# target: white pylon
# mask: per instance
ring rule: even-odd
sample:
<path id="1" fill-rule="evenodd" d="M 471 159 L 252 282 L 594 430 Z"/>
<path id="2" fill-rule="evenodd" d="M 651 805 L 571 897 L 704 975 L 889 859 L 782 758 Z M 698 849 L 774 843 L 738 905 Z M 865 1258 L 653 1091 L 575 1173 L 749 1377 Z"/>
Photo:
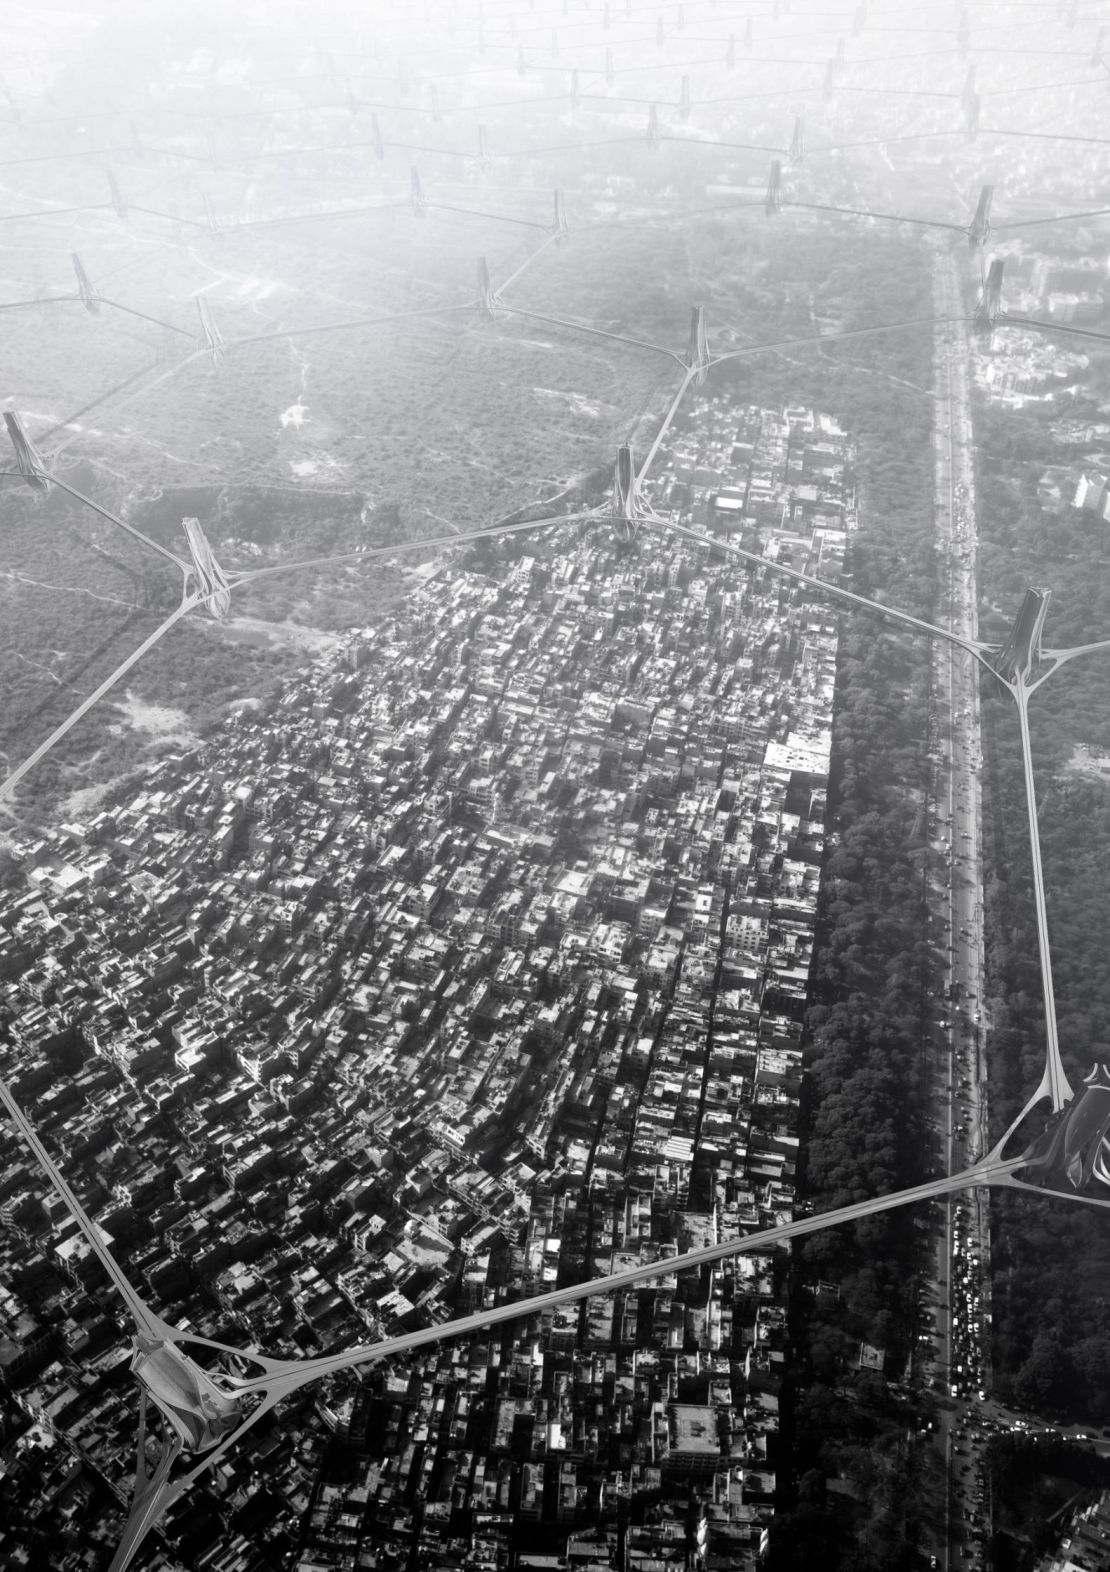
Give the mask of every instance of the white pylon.
<path id="1" fill-rule="evenodd" d="M 215 323 L 208 303 L 204 296 L 198 295 L 196 299 L 198 314 L 204 339 L 214 365 L 218 365 L 223 361 L 225 353 L 224 341 L 221 333 Z"/>
<path id="2" fill-rule="evenodd" d="M 4 420 L 15 455 L 16 465 L 20 474 L 34 490 L 44 492 L 49 489 L 49 478 L 44 461 L 31 440 L 26 434 L 20 417 L 12 412 L 4 412 Z"/>
<path id="3" fill-rule="evenodd" d="M 182 521 L 192 561 L 192 574 L 204 605 L 214 618 L 223 619 L 228 615 L 231 603 L 231 592 L 225 574 L 217 561 L 196 517 L 185 517 Z"/>

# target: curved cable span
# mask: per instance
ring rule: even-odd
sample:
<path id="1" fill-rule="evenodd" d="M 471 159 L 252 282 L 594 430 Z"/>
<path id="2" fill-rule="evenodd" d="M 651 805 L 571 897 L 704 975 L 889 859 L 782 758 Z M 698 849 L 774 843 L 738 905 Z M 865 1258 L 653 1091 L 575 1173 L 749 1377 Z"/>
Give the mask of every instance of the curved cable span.
<path id="1" fill-rule="evenodd" d="M 711 365 L 759 353 L 798 347 L 810 344 L 830 342 L 923 326 L 933 326 L 946 322 L 967 321 L 966 317 L 931 317 L 901 320 L 872 327 L 846 330 L 828 334 L 811 335 L 794 339 L 770 341 L 749 345 L 733 350 L 716 353 L 711 356 Z"/>
<path id="2" fill-rule="evenodd" d="M 226 575 L 226 586 L 230 590 L 262 577 L 326 566 L 357 565 L 402 552 L 439 548 L 526 530 L 555 527 L 559 524 L 603 517 L 604 512 L 591 511 L 573 515 L 556 515 L 546 519 L 525 521 L 513 525 L 488 527 L 477 530 L 318 558 L 306 559 L 296 563 L 285 563 Z M 749 354 L 901 329 L 910 326 L 965 320 L 961 318 L 924 318 L 827 335 L 815 335 L 800 339 L 771 342 L 708 356 L 705 365 L 689 366 L 682 355 L 659 346 L 588 328 L 582 330 L 660 352 L 677 361 L 683 368 L 684 376 L 637 474 L 637 485 L 645 478 L 690 384 L 715 364 Z M 70 494 L 168 560 L 182 572 L 187 582 L 193 570 L 191 565 L 73 487 L 52 474 L 47 479 Z M 751 557 L 752 561 L 846 599 L 913 626 L 918 630 L 945 638 L 954 636 L 880 604 L 838 589 L 757 557 Z M 146 644 L 87 702 L 0 785 L 0 797 L 8 784 L 13 785 L 29 771 L 91 706 L 150 646 L 153 640 Z M 204 351 L 198 350 L 158 378 L 129 394 L 126 402 L 163 381 Z M 506 306 L 506 311 L 574 329 L 579 325 Z M 506 283 L 512 282 L 544 247 L 558 240 L 559 236 L 553 233 L 510 276 Z M 295 336 L 292 330 L 289 334 L 275 333 L 250 336 L 230 343 L 252 342 L 262 339 Z M 349 324 L 353 326 L 372 325 L 397 318 L 383 317 Z M 76 433 L 52 449 L 52 458 L 81 433 Z M 318 329 L 295 330 L 299 332 L 330 331 L 340 325 L 328 324 Z M 437 315 L 443 307 L 429 310 L 405 315 Z M 956 639 L 965 648 L 977 654 L 979 648 Z M 653 515 L 645 515 L 645 522 L 662 522 Z M 685 528 L 674 523 L 671 528 L 682 534 Z M 449 308 L 456 311 L 472 309 L 466 306 Z M 191 604 L 196 604 L 203 594 L 192 598 Z M 694 536 L 701 542 L 713 537 Z"/>
<path id="3" fill-rule="evenodd" d="M 184 572 L 188 572 L 188 564 L 179 556 L 88 496 L 51 472 L 47 477 L 48 481 L 126 532 L 139 542 Z"/>
<path id="4" fill-rule="evenodd" d="M 1079 211 L 1046 217 L 1018 220 L 991 225 L 994 230 L 1009 230 L 1036 227 L 1044 225 L 1078 221 L 1083 219 L 1110 216 L 1110 208 L 1104 209 Z"/>
<path id="5" fill-rule="evenodd" d="M 692 1266 L 705 1264 L 712 1260 L 719 1260 L 731 1255 L 753 1249 L 767 1248 L 793 1237 L 812 1232 L 879 1211 L 908 1204 L 976 1184 L 1009 1184 L 1026 1188 L 1037 1188 L 1022 1181 L 1018 1173 L 1025 1164 L 1025 1159 L 1003 1160 L 999 1155 L 1002 1145 L 988 1158 L 956 1175 L 905 1191 L 896 1193 L 832 1212 L 801 1219 L 793 1223 L 783 1225 L 698 1251 L 690 1252 L 683 1256 L 668 1259 L 590 1282 L 528 1300 L 518 1305 L 502 1306 L 493 1311 L 480 1312 L 475 1316 L 396 1339 L 386 1339 L 382 1343 L 349 1351 L 345 1354 L 329 1359 L 303 1362 L 297 1365 L 295 1378 L 291 1367 L 287 1384 L 275 1379 L 276 1361 L 258 1360 L 269 1368 L 264 1374 L 253 1381 L 241 1381 L 237 1383 L 237 1390 L 259 1394 L 262 1400 L 259 1407 L 252 1413 L 229 1435 L 185 1475 L 183 1479 L 171 1486 L 169 1476 L 177 1454 L 167 1447 L 153 1475 L 145 1470 L 145 1463 L 141 1462 L 137 1480 L 143 1485 L 137 1492 L 136 1509 L 139 1516 L 133 1519 L 136 1529 L 133 1540 L 125 1546 L 121 1546 L 121 1551 L 113 1565 L 117 1572 L 127 1564 L 142 1538 L 171 1500 L 175 1499 L 202 1473 L 213 1465 L 227 1448 L 239 1440 L 243 1434 L 279 1401 L 287 1392 L 338 1369 L 351 1368 L 358 1364 L 372 1362 L 429 1342 L 440 1340 L 445 1337 L 460 1335 L 464 1332 L 533 1313 L 551 1304 L 586 1298 L 598 1293 L 614 1291 L 629 1284 L 650 1279 Z M 231 587 L 249 582 L 254 578 L 277 572 L 298 571 L 309 568 L 347 561 L 363 563 L 373 559 L 401 551 L 426 549 L 431 547 L 461 544 L 481 538 L 494 538 L 519 531 L 551 528 L 576 522 L 597 520 L 608 517 L 602 510 L 595 510 L 573 515 L 558 515 L 545 519 L 521 522 L 517 524 L 474 531 L 464 534 L 439 537 L 422 541 L 410 542 L 395 546 L 372 548 L 368 551 L 329 558 L 311 559 L 305 562 L 293 564 L 282 564 L 229 576 L 227 584 Z M 878 613 L 930 636 L 944 638 L 962 647 L 982 659 L 985 646 L 973 644 L 943 629 L 934 627 L 908 615 L 835 586 L 808 576 L 732 546 L 727 542 L 703 535 L 649 513 L 643 513 L 637 516 L 641 521 L 662 529 L 668 528 L 709 546 L 729 551 L 766 569 L 799 580 L 825 594 L 829 594 Z M 98 1244 L 95 1226 L 83 1211 L 58 1170 L 52 1164 L 31 1128 L 18 1109 L 6 1088 L 0 1082 L 0 1097 L 17 1124 L 25 1140 L 29 1140 L 33 1150 L 74 1215 L 98 1257 L 124 1298 L 137 1321 L 140 1315 L 144 1315 L 163 1332 L 169 1330 L 148 1309 L 130 1287 L 101 1240 Z M 191 595 L 185 594 L 180 605 L 121 666 L 69 719 L 40 749 L 4 782 L 0 784 L 1 797 L 53 744 L 66 731 L 133 665 L 177 620 L 206 598 L 200 590 Z M 963 320 L 959 318 L 927 318 L 883 325 L 873 328 L 853 330 L 837 334 L 816 335 L 806 338 L 751 346 L 710 357 L 711 364 L 770 349 L 774 350 L 835 339 L 862 336 L 866 334 L 899 330 L 908 327 L 949 320 Z M 286 333 L 277 332 L 259 335 L 248 335 L 231 343 L 245 343 L 259 341 L 263 339 L 299 336 L 299 334 L 333 330 L 355 326 L 370 325 L 414 315 L 435 315 L 446 310 L 470 309 L 468 307 L 439 307 L 427 312 L 402 313 L 397 316 L 367 319 L 351 324 L 333 324 L 301 330 L 294 329 Z M 1070 1091 L 1060 1069 L 1060 1078 L 1053 1078 L 1052 1045 L 1050 1041 L 1049 1048 L 1049 1058 L 1042 1081 L 1026 1111 L 1044 1095 L 1052 1096 L 1053 1106 L 1060 1109 L 1070 1096 Z M 661 352 L 684 364 L 681 356 L 658 345 L 653 345 L 600 330 L 520 310 L 514 314 L 554 323 L 571 329 L 593 334 Z M 51 476 L 50 480 L 112 521 L 120 525 L 152 548 L 176 563 L 184 572 L 189 573 L 182 560 L 150 540 L 73 488 Z M 640 472 L 640 478 L 646 473 L 689 385 L 697 373 L 696 368 L 685 367 L 685 375 Z M 873 214 L 860 210 L 828 208 L 815 204 L 797 203 L 798 207 L 809 207 L 816 211 L 842 211 L 850 215 L 878 217 L 900 222 L 923 224 L 933 224 L 937 227 L 953 229 L 963 232 L 962 227 L 933 221 L 909 218 L 901 215 L 879 213 Z M 1019 318 L 1009 318 L 1003 315 L 999 321 L 1073 333 L 1086 337 L 1105 339 L 1108 335 L 1070 328 L 1063 324 L 1026 322 Z M 1102 641 L 1096 644 L 1080 647 L 1068 652 L 1047 652 L 1061 654 L 1061 659 L 1069 659 L 1110 646 L 1110 641 Z M 174 215 L 160 213 L 152 209 L 138 208 L 134 210 L 148 212 L 156 216 L 171 218 L 175 222 L 191 224 L 195 227 L 208 228 L 208 224 Z M 959 131 L 958 132 L 926 133 L 919 137 L 881 138 L 872 139 L 871 145 L 904 140 L 920 140 L 927 136 L 943 136 L 960 135 Z M 641 137 L 607 139 L 566 145 L 571 148 L 605 145 L 609 142 L 641 142 Z M 1031 136 L 1044 136 L 1048 139 L 1067 140 L 1100 143 L 1110 140 L 1102 138 L 1050 137 L 1043 133 L 1008 133 L 997 132 L 993 134 L 1011 134 Z M 542 246 L 528 256 L 506 282 L 510 284 L 555 236 L 551 236 Z M 1024 703 L 1018 699 L 1024 724 L 1023 737 L 1023 749 L 1028 766 L 1029 757 L 1027 715 Z M 567 150 L 558 147 L 547 149 L 530 149 L 518 154 L 510 153 L 493 154 L 489 156 L 505 158 L 531 156 L 538 152 Z M 285 220 L 263 221 L 277 224 L 321 217 L 346 216 L 343 212 L 335 215 L 305 215 Z M 1035 837 L 1035 803 L 1030 789 L 1028 795 L 1031 823 Z M 174 1342 L 205 1342 L 179 1333 L 174 1335 Z M 196 356 L 189 356 L 164 375 L 171 375 Z M 692 141 L 696 140 L 668 135 L 659 139 L 671 141 Z M 50 210 L 56 213 L 90 211 L 86 208 Z M 1022 222 L 995 227 L 1002 229 L 1026 227 Z M 9 218 L 49 216 L 42 213 L 25 215 L 9 215 Z M 1102 210 L 1088 214 L 1072 215 L 1076 217 L 1102 216 Z M 117 302 L 105 302 L 125 311 L 131 309 Z M 844 147 L 870 145 L 863 142 L 851 144 L 840 144 Z M 882 91 L 873 89 L 852 89 L 847 91 Z M 1068 1198 L 1087 1201 L 1087 1197 L 1075 1196 Z M 145 1413 L 146 1392 L 144 1387 L 142 1394 Z M 709 145 L 740 146 L 745 144 L 709 144 Z M 959 96 L 916 94 L 912 96 Z M 457 154 L 462 157 L 473 158 L 473 154 Z M 1048 222 L 1052 220 L 1034 220 L 1030 223 Z M 1087 1204 L 1106 1204 L 1098 1201 L 1091 1201 Z M 1047 84 L 1044 86 L 1069 85 L 1075 84 Z M 404 206 L 403 201 L 389 206 Z M 702 139 L 697 139 L 697 145 L 704 145 Z M 380 211 L 380 206 L 366 211 Z M 98 207 L 106 207 L 112 204 L 97 204 Z M 142 1453 L 142 1439 L 140 1439 L 140 1456 Z M 144 316 L 139 312 L 131 312 L 137 316 Z M 146 318 L 151 321 L 160 322 L 155 318 Z M 250 225 L 235 227 L 260 227 Z M 446 209 L 450 211 L 469 211 L 463 210 Z M 1030 692 L 1035 684 L 1029 684 Z M 894 31 L 898 29 L 886 29 L 883 31 Z M 475 215 L 493 217 L 497 215 Z M 520 220 L 507 220 L 518 222 L 527 222 Z M 222 1345 L 210 1344 L 214 1348 Z M 162 324 L 172 328 L 172 324 Z M 1047 983 L 1050 990 L 1051 979 Z M 1034 843 L 1035 854 L 1038 849 Z M 68 299 L 74 297 L 57 297 Z M 512 311 L 516 308 L 505 308 Z M 172 329 L 179 332 L 184 330 Z"/>
<path id="6" fill-rule="evenodd" d="M 0 215 L 0 223 L 14 222 L 29 219 L 67 215 L 104 210 L 112 207 L 113 203 L 94 203 L 62 208 L 34 210 L 20 213 Z"/>
<path id="7" fill-rule="evenodd" d="M 0 782 L 0 803 L 11 801 L 16 786 L 35 766 L 132 667 L 161 639 L 166 632 L 201 600 L 201 594 L 185 595 L 179 605 L 56 729 L 24 760 Z"/>
<path id="8" fill-rule="evenodd" d="M 397 199 L 384 202 L 342 209 L 330 209 L 318 212 L 277 216 L 264 219 L 242 220 L 221 225 L 221 233 L 227 233 L 239 229 L 262 229 L 282 227 L 294 224 L 319 222 L 365 216 L 380 212 L 397 210 L 409 205 L 406 199 Z M 198 227 L 207 228 L 205 223 Z"/>
<path id="9" fill-rule="evenodd" d="M 566 329 L 593 337 L 599 337 L 663 355 L 683 365 L 681 354 L 664 346 L 625 335 L 514 306 L 504 305 L 503 310 L 508 314 Z"/>
<path id="10" fill-rule="evenodd" d="M 0 168 L 5 168 L 47 162 L 55 162 L 87 157 L 109 157 L 129 153 L 133 150 L 128 147 L 111 147 L 107 148 L 83 150 L 76 152 L 39 155 L 10 159 L 0 160 Z"/>
<path id="11" fill-rule="evenodd" d="M 126 1304 L 136 1328 L 132 1369 L 140 1383 L 140 1409 L 135 1487 L 131 1511 L 110 1572 L 125 1572 L 142 1542 L 170 1506 L 285 1397 L 325 1377 L 401 1355 L 422 1347 L 603 1294 L 619 1292 L 684 1271 L 718 1263 L 754 1250 L 767 1250 L 813 1233 L 976 1186 L 1016 1184 L 1046 1192 L 1019 1179 L 1031 1153 L 1005 1160 L 998 1150 L 955 1174 L 684 1252 L 374 1343 L 314 1359 L 280 1360 L 180 1331 L 164 1322 L 132 1288 L 6 1086 L 0 1080 L 0 1101 L 73 1216 Z M 263 1368 L 257 1377 L 212 1375 L 198 1367 L 183 1349 L 192 1344 L 249 1359 Z M 152 1399 L 172 1423 L 164 1428 L 161 1455 L 153 1471 L 147 1465 L 145 1438 L 146 1404 Z M 169 1476 L 191 1437 L 190 1456 L 201 1454 L 176 1480 Z M 1053 1189 L 1051 1193 L 1104 1206 L 1110 1203 Z M 248 1411 L 243 1400 L 254 1397 L 258 1403 Z M 212 1424 L 213 1412 L 227 1416 Z"/>
<path id="12" fill-rule="evenodd" d="M 924 227 L 941 229 L 963 234 L 967 233 L 966 226 L 936 219 L 865 209 L 858 209 L 847 207 L 792 200 L 786 200 L 782 205 L 784 209 L 798 209 L 817 212 L 876 219 Z"/>
<path id="13" fill-rule="evenodd" d="M 170 331 L 195 341 L 195 334 L 175 324 L 136 309 L 123 303 L 98 294 L 97 299 L 101 304 L 164 328 Z"/>
<path id="14" fill-rule="evenodd" d="M 1025 95 L 1032 92 L 1047 91 L 1065 88 L 1072 88 L 1084 85 L 1103 85 L 1105 78 L 1095 77 L 1057 83 L 1043 83 L 1033 84 L 1017 88 L 984 91 L 980 96 L 984 98 L 996 98 L 1018 94 Z"/>
<path id="15" fill-rule="evenodd" d="M 1110 334 L 1065 323 L 1028 318 L 1003 311 L 998 313 L 994 323 L 994 327 L 1023 327 L 1051 333 L 1058 333 L 1106 342 L 1110 341 Z"/>
<path id="16" fill-rule="evenodd" d="M 46 296 L 34 299 L 19 301 L 0 303 L 0 312 L 28 308 L 40 305 L 60 303 L 79 303 L 80 297 L 75 293 L 56 296 Z"/>
<path id="17" fill-rule="evenodd" d="M 473 307 L 467 303 L 445 305 L 387 314 L 381 316 L 351 319 L 347 321 L 321 324 L 303 328 L 273 329 L 260 333 L 244 335 L 224 340 L 228 347 L 263 342 L 310 336 L 323 333 L 375 327 L 393 322 L 441 316 L 447 314 L 470 311 Z"/>
<path id="18" fill-rule="evenodd" d="M 1086 137 L 1068 133 L 1040 132 L 990 127 L 980 125 L 978 129 L 979 136 L 989 135 L 1002 136 L 1013 138 L 1072 142 L 1090 145 L 1110 145 L 1110 138 L 1102 137 Z"/>
<path id="19" fill-rule="evenodd" d="M 207 352 L 199 348 L 134 387 L 140 377 L 145 377 L 150 368 L 145 368 L 69 416 L 61 423 L 51 429 L 51 433 L 63 430 L 85 413 L 115 398 L 115 393 L 127 389 L 131 389 L 115 403 L 115 408 L 120 409 L 169 380 L 187 365 L 198 359 Z M 86 433 L 81 429 L 71 432 L 60 441 L 52 444 L 47 457 L 53 459 L 73 443 L 81 439 Z"/>

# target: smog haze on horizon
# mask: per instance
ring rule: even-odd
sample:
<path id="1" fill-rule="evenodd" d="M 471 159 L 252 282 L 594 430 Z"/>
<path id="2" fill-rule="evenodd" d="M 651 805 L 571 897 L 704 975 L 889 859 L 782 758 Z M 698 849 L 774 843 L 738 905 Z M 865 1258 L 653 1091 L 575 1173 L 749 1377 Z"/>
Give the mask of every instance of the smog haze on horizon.
<path id="1" fill-rule="evenodd" d="M 0 14 L 0 1565 L 96 1571 L 315 1572 L 321 1568 L 742 1572 L 1049 1572 L 1075 1557 L 1110 1572 L 1110 974 L 1101 940 L 1110 825 L 1110 387 L 1110 9 L 1105 0 L 970 0 L 927 11 L 892 0 L 457 0 L 106 4 L 29 0 Z"/>

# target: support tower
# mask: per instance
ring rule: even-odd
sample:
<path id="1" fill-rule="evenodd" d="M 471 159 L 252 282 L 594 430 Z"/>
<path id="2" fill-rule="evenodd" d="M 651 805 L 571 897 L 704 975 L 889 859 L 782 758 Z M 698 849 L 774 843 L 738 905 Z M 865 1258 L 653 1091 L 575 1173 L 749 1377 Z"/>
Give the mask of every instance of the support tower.
<path id="1" fill-rule="evenodd" d="M 79 297 L 86 310 L 92 314 L 99 314 L 100 304 L 99 296 L 86 271 L 78 253 L 72 251 L 71 258 L 76 277 Z"/>
<path id="2" fill-rule="evenodd" d="M 478 297 L 478 306 L 481 313 L 488 317 L 493 317 L 501 303 L 499 297 L 493 287 L 486 256 L 480 256 L 477 263 Z"/>
<path id="3" fill-rule="evenodd" d="M 973 314 L 973 326 L 980 335 L 989 336 L 993 329 L 1001 312 L 1001 290 L 1004 265 L 1002 259 L 995 258 L 991 263 Z"/>
<path id="4" fill-rule="evenodd" d="M 222 363 L 225 353 L 223 336 L 214 321 L 208 302 L 204 296 L 196 296 L 196 303 L 203 336 L 213 364 L 218 365 Z"/>
<path id="5" fill-rule="evenodd" d="M 25 431 L 20 417 L 12 412 L 4 412 L 3 417 L 14 452 L 17 468 L 20 474 L 35 491 L 46 492 L 49 488 L 49 480 L 44 461 Z"/>
<path id="6" fill-rule="evenodd" d="M 215 619 L 224 619 L 228 614 L 231 603 L 230 587 L 225 574 L 217 561 L 196 517 L 185 517 L 182 521 L 192 562 L 191 575 L 206 608 Z"/>
<path id="7" fill-rule="evenodd" d="M 417 166 L 413 164 L 410 169 L 410 201 L 413 217 L 423 218 L 426 214 L 426 203 Z"/>
<path id="8" fill-rule="evenodd" d="M 781 211 L 783 199 L 782 194 L 782 170 L 781 161 L 775 159 L 771 164 L 764 205 L 766 216 L 772 216 Z"/>
<path id="9" fill-rule="evenodd" d="M 984 247 L 990 232 L 990 216 L 993 193 L 993 185 L 984 185 L 981 189 L 975 213 L 968 230 L 969 245 L 972 249 Z"/>
<path id="10" fill-rule="evenodd" d="M 685 358 L 687 367 L 696 372 L 695 381 L 698 386 L 703 385 L 712 363 L 706 333 L 704 306 L 699 305 L 692 307 L 688 347 Z"/>

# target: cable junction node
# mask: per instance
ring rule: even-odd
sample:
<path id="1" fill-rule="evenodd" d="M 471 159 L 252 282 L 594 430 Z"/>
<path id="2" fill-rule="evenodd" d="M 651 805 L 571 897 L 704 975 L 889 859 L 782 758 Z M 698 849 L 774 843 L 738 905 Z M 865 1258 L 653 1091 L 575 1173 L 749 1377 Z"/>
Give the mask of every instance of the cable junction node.
<path id="1" fill-rule="evenodd" d="M 713 363 L 708 346 L 705 322 L 705 308 L 696 304 L 691 311 L 689 339 L 685 360 L 686 367 L 695 373 L 693 381 L 699 386 L 705 383 L 710 368 Z"/>
<path id="2" fill-rule="evenodd" d="M 106 175 L 109 187 L 111 205 L 119 218 L 126 222 L 129 216 L 127 204 L 122 194 L 116 178 L 112 170 L 108 168 Z"/>
<path id="3" fill-rule="evenodd" d="M 990 217 L 993 192 L 993 185 L 982 185 L 975 213 L 967 231 L 969 244 L 972 249 L 983 248 L 990 234 Z"/>
<path id="4" fill-rule="evenodd" d="M 788 162 L 795 167 L 801 164 L 805 157 L 804 120 L 799 114 L 795 119 L 791 143 L 788 155 Z"/>
<path id="5" fill-rule="evenodd" d="M 783 204 L 782 171 L 781 161 L 776 159 L 771 162 L 769 177 L 764 202 L 764 212 L 769 217 L 780 212 Z"/>
<path id="6" fill-rule="evenodd" d="M 973 314 L 973 325 L 976 332 L 983 336 L 989 337 L 995 326 L 1001 313 L 1001 291 L 1004 265 L 1002 259 L 997 258 L 992 261 Z"/>
<path id="7" fill-rule="evenodd" d="M 70 254 L 77 282 L 79 298 L 86 309 L 91 314 L 99 314 L 100 306 L 100 298 L 86 271 L 78 253 L 75 251 Z"/>
<path id="8" fill-rule="evenodd" d="M 191 558 L 191 577 L 200 600 L 214 618 L 222 620 L 230 612 L 231 594 L 227 578 L 215 557 L 197 518 L 185 517 L 182 522 Z"/>
<path id="9" fill-rule="evenodd" d="M 18 415 L 12 412 L 4 412 L 3 417 L 14 452 L 18 472 L 32 488 L 40 492 L 46 492 L 49 488 L 49 475 L 44 461 L 26 432 Z"/>
<path id="10" fill-rule="evenodd" d="M 213 364 L 218 365 L 222 363 L 226 352 L 223 336 L 215 323 L 206 297 L 198 295 L 196 299 L 197 309 L 203 336 Z"/>
<path id="11" fill-rule="evenodd" d="M 420 218 L 425 217 L 427 208 L 425 199 L 417 166 L 413 164 L 410 169 L 410 203 L 413 216 Z"/>
<path id="12" fill-rule="evenodd" d="M 480 256 L 477 261 L 478 307 L 483 316 L 493 317 L 502 303 L 500 298 L 493 286 L 486 256 Z"/>

